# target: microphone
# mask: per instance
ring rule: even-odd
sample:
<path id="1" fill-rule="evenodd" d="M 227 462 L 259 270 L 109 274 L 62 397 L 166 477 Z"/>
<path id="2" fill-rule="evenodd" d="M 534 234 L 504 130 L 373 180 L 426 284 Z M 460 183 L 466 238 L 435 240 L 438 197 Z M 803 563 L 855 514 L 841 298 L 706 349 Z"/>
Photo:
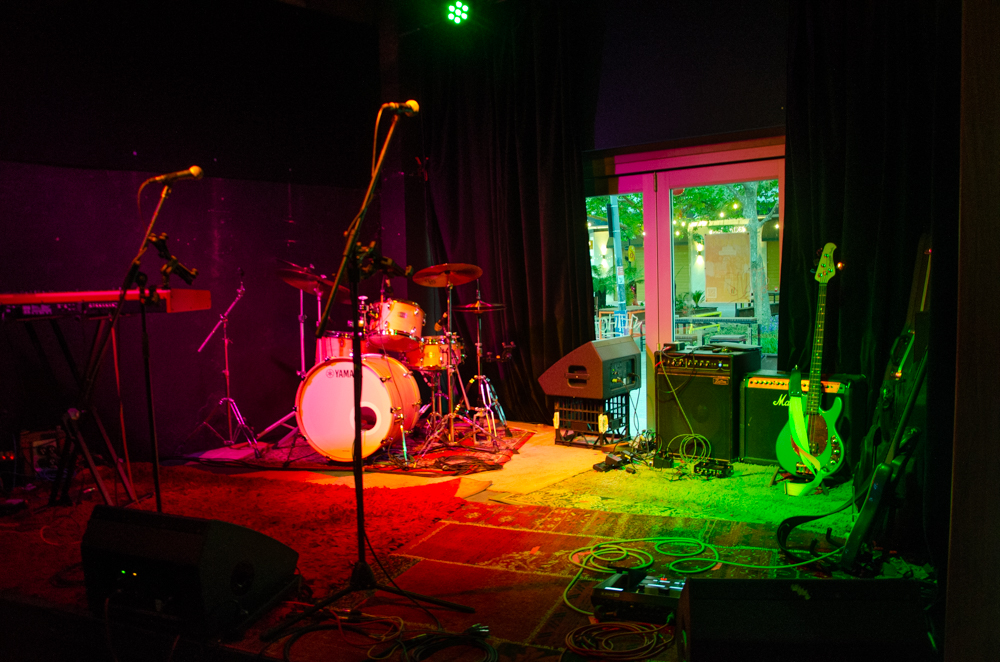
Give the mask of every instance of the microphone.
<path id="1" fill-rule="evenodd" d="M 401 115 L 412 116 L 419 113 L 419 103 L 412 99 L 402 103 L 389 103 L 383 104 L 383 108 L 391 110 Z"/>
<path id="2" fill-rule="evenodd" d="M 448 315 L 446 311 L 440 319 L 435 323 L 434 327 L 436 331 L 441 331 L 443 327 L 441 326 L 446 322 Z"/>
<path id="3" fill-rule="evenodd" d="M 186 170 L 161 175 L 150 179 L 150 183 L 161 183 L 169 185 L 178 180 L 185 179 L 193 179 L 198 180 L 202 178 L 203 174 L 203 170 L 199 167 L 195 165 Z"/>
<path id="4" fill-rule="evenodd" d="M 396 263 L 390 258 L 382 256 L 379 261 L 379 266 L 387 277 L 403 277 L 407 278 L 412 274 L 413 266 L 402 267 Z"/>

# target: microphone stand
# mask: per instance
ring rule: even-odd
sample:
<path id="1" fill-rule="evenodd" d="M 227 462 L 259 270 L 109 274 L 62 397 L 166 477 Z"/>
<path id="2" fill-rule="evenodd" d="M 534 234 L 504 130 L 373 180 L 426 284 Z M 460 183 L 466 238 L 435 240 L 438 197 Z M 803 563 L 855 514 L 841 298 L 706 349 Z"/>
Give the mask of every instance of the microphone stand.
<path id="1" fill-rule="evenodd" d="M 364 309 L 359 299 L 358 288 L 362 273 L 361 264 L 373 247 L 362 247 L 358 241 L 361 226 L 371 201 L 399 115 L 394 114 L 360 210 L 345 233 L 346 241 L 341 261 L 333 281 L 331 292 L 336 293 L 345 273 L 348 274 L 350 294 L 355 313 L 353 335 L 354 436 L 352 454 L 356 504 L 358 560 L 354 564 L 348 586 L 331 594 L 314 605 L 292 616 L 261 634 L 260 639 L 266 642 L 275 640 L 290 626 L 318 612 L 346 595 L 360 591 L 379 590 L 467 613 L 475 613 L 473 608 L 444 600 L 407 591 L 377 582 L 371 567 L 367 562 L 365 552 L 366 536 L 364 522 L 363 468 L 362 459 L 362 374 L 363 367 L 361 349 L 362 332 L 364 328 Z M 317 338 L 323 338 L 335 296 L 330 295 L 316 330 Z M 369 275 L 377 268 L 386 269 L 391 260 L 377 259 L 375 268 L 369 265 Z"/>
<path id="2" fill-rule="evenodd" d="M 159 469 L 158 448 L 149 359 L 149 340 L 145 317 L 146 303 L 155 297 L 155 290 L 147 296 L 146 275 L 140 272 L 140 261 L 150 243 L 158 239 L 151 233 L 163 204 L 171 190 L 172 181 L 165 181 L 160 197 L 135 258 L 131 262 L 120 289 L 118 301 L 108 321 L 101 326 L 95 338 L 84 374 L 76 407 L 70 408 L 63 417 L 67 427 L 67 447 L 61 457 L 50 495 L 50 505 L 67 502 L 69 485 L 71 481 L 78 451 L 83 453 L 99 490 L 106 505 L 113 505 L 111 497 L 97 469 L 80 428 L 80 421 L 82 414 L 91 410 L 94 386 L 112 333 L 121 314 L 128 290 L 136 283 L 139 287 L 139 300 L 142 319 L 142 342 L 147 411 L 152 457 L 154 490 L 157 512 L 162 512 Z M 138 500 L 131 482 L 125 474 L 109 439 L 105 436 L 106 447 L 132 503 Z M 95 412 L 92 412 L 99 427 L 104 428 Z M 144 187 L 154 179 L 149 179 L 140 186 L 139 195 Z M 60 485 L 63 494 L 60 499 Z"/>

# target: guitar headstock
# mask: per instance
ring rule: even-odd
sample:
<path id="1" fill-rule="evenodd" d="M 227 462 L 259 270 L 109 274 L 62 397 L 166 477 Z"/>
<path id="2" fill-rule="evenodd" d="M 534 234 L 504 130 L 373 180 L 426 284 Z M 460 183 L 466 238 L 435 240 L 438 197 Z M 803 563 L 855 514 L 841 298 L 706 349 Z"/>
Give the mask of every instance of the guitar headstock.
<path id="1" fill-rule="evenodd" d="M 821 252 L 820 260 L 816 268 L 815 276 L 815 280 L 821 283 L 826 283 L 832 278 L 836 271 L 837 266 L 833 259 L 833 255 L 836 245 L 832 243 L 826 243 Z"/>

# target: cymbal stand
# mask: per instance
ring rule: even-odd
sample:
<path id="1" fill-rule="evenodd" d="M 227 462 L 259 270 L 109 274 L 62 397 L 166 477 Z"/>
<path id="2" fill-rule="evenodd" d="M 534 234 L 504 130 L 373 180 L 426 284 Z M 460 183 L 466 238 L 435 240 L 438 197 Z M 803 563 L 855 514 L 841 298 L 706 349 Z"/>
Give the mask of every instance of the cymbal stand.
<path id="1" fill-rule="evenodd" d="M 497 421 L 505 432 L 505 436 L 511 436 L 503 409 L 499 402 L 494 388 L 487 377 L 482 372 L 481 318 L 477 315 L 477 374 L 470 379 L 470 385 L 475 383 L 479 398 L 480 406 L 472 409 L 474 411 L 473 420 L 484 419 L 486 423 L 486 427 L 495 447 L 498 434 Z"/>
<path id="2" fill-rule="evenodd" d="M 300 330 L 300 370 L 296 373 L 300 380 L 304 378 L 307 373 L 305 361 L 305 323 L 307 318 L 304 312 L 304 290 L 299 289 L 300 307 L 298 319 Z M 285 427 L 288 431 L 285 436 L 276 443 L 275 448 L 291 437 L 293 441 L 299 431 L 297 426 L 289 424 L 289 420 L 295 417 L 296 411 L 293 406 L 293 410 L 258 434 L 258 439 L 263 437 L 279 427 Z M 322 312 L 322 292 L 317 292 L 316 296 L 318 320 Z M 323 360 L 318 355 L 317 360 Z"/>
<path id="3" fill-rule="evenodd" d="M 228 438 L 223 440 L 224 444 L 231 445 L 235 443 L 239 435 L 243 434 L 249 445 L 253 448 L 256 459 L 261 457 L 257 439 L 252 430 L 246 423 L 235 401 L 231 396 L 231 388 L 229 354 L 228 350 L 231 341 L 228 336 L 228 322 L 229 314 L 246 292 L 242 280 L 242 269 L 241 274 L 241 281 L 235 298 L 225 312 L 220 315 L 220 319 L 197 350 L 200 353 L 221 326 L 223 330 L 224 352 L 224 373 L 226 384 L 226 396 L 219 401 L 202 424 L 207 425 L 209 420 L 219 406 L 227 406 Z M 234 437 L 233 418 L 237 421 L 236 434 Z"/>
<path id="4" fill-rule="evenodd" d="M 475 383 L 479 396 L 480 406 L 473 409 L 474 413 L 473 420 L 484 419 L 486 423 L 486 428 L 496 449 L 497 427 L 497 420 L 505 431 L 506 436 L 511 436 L 503 410 L 500 405 L 495 391 L 487 376 L 483 375 L 482 364 L 483 351 L 482 334 L 482 315 L 479 311 L 476 315 L 477 327 L 476 354 L 477 368 L 477 374 L 470 379 L 470 385 Z M 477 304 L 481 303 L 481 292 L 478 279 L 477 282 Z"/>
<path id="5" fill-rule="evenodd" d="M 451 406 L 452 399 L 448 396 L 449 406 L 449 414 L 444 414 L 441 402 L 447 395 L 441 388 L 441 376 L 439 372 L 435 371 L 436 378 L 433 384 L 425 375 L 425 380 L 432 391 L 430 404 L 426 405 L 421 414 L 425 411 L 427 407 L 431 407 L 430 421 L 428 421 L 424 447 L 420 455 L 423 456 L 442 435 L 449 435 L 445 443 L 454 443 L 454 422 L 457 417 L 471 428 L 486 432 L 475 421 L 458 413 L 458 406 Z M 449 354 L 449 363 L 447 368 L 449 384 L 454 374 L 458 376 L 454 381 L 460 389 L 466 412 L 471 409 L 468 397 L 460 374 L 457 367 L 453 361 L 455 355 Z"/>

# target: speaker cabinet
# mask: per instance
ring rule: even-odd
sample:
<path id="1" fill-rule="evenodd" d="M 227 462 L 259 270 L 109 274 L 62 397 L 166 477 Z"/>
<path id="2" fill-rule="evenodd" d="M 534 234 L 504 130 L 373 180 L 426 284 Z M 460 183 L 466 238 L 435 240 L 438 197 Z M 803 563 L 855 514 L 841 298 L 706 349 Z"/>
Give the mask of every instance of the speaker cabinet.
<path id="1" fill-rule="evenodd" d="M 92 610 L 101 617 L 105 614 L 139 624 L 194 635 L 212 635 L 239 630 L 255 620 L 297 584 L 297 552 L 272 538 L 247 528 L 225 522 L 96 505 L 84 535 L 81 550 L 88 602 Z"/>
<path id="2" fill-rule="evenodd" d="M 789 374 L 782 372 L 758 372 L 746 376 L 740 387 L 740 399 L 739 454 L 742 461 L 759 464 L 777 464 L 775 445 L 778 435 L 789 419 L 788 408 L 788 392 Z M 844 445 L 846 465 L 852 469 L 856 465 L 864 436 L 867 432 L 867 390 L 864 375 L 834 375 L 821 382 L 824 391 L 820 405 L 822 409 L 829 409 L 837 399 L 841 400 L 842 410 L 836 426 Z M 802 382 L 803 393 L 808 393 L 808 378 Z"/>
<path id="3" fill-rule="evenodd" d="M 734 417 L 736 389 L 727 375 L 667 374 L 658 373 L 656 379 L 657 392 L 656 401 L 657 433 L 665 450 L 674 453 L 684 451 L 690 455 L 698 455 L 701 445 L 683 445 L 678 436 L 694 433 L 706 437 L 711 447 L 710 457 L 717 460 L 732 461 L 736 459 L 736 441 Z"/>
<path id="4" fill-rule="evenodd" d="M 616 395 L 640 388 L 640 350 L 631 335 L 592 341 L 577 348 L 549 367 L 537 380 L 547 396 L 593 400 L 606 400 Z"/>
<path id="5" fill-rule="evenodd" d="M 730 462 L 738 458 L 737 407 L 739 384 L 746 372 L 760 369 L 760 352 L 756 347 L 753 351 L 721 353 L 678 352 L 656 352 L 656 429 L 664 449 L 674 454 L 682 450 L 693 456 L 703 449 L 697 445 L 681 446 L 679 435 L 697 434 L 706 437 L 711 447 L 710 457 L 716 460 Z"/>
<path id="6" fill-rule="evenodd" d="M 680 660 L 687 662 L 729 661 L 804 662 L 855 660 L 901 660 L 914 661 L 931 659 L 925 620 L 920 600 L 920 585 L 914 581 L 889 579 L 866 580 L 810 579 L 723 579 L 687 578 L 678 603 L 676 631 Z"/>

